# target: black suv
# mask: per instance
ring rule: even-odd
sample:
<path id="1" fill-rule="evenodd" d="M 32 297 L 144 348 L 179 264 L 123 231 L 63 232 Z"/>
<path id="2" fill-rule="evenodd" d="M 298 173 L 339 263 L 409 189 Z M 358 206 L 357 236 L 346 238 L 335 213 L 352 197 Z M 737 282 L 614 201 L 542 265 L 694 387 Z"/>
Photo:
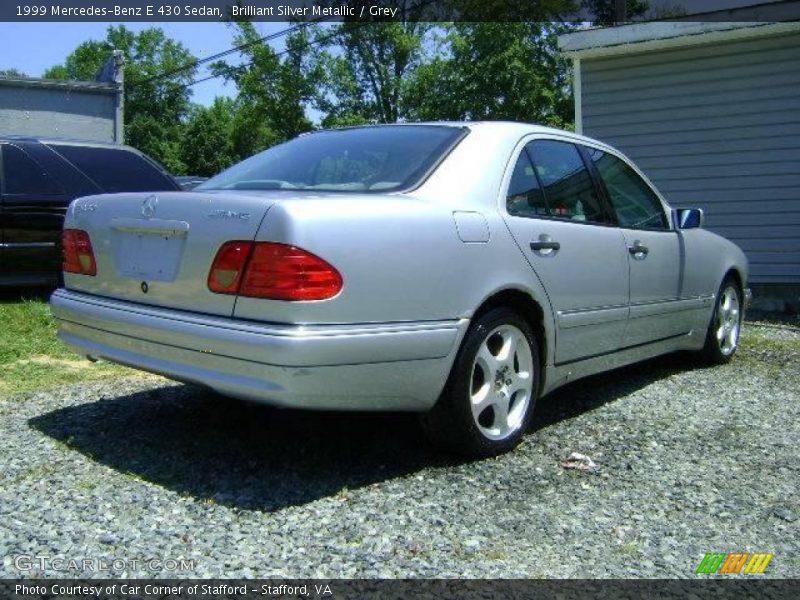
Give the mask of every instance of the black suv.
<path id="1" fill-rule="evenodd" d="M 0 285 L 36 285 L 57 283 L 61 270 L 60 238 L 65 211 L 72 200 L 78 197 L 101 193 L 180 190 L 176 182 L 154 161 L 133 148 L 116 144 L 8 136 L 0 136 Z"/>

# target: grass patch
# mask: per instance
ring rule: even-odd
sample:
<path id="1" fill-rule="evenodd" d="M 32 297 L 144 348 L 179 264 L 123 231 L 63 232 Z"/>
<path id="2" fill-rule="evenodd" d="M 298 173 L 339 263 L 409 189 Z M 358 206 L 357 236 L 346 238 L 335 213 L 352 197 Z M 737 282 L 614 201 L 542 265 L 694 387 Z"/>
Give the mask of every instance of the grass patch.
<path id="1" fill-rule="evenodd" d="M 47 302 L 42 299 L 3 299 L 0 303 L 0 399 L 21 393 L 81 382 L 103 379 L 112 376 L 142 376 L 140 372 L 109 363 L 92 363 L 69 350 L 56 336 L 56 326 Z"/>
<path id="2" fill-rule="evenodd" d="M 800 356 L 800 335 L 791 334 L 781 335 L 766 328 L 755 326 L 749 326 L 746 323 L 740 343 L 740 348 L 734 361 L 741 366 L 759 370 L 767 376 L 772 378 L 781 376 L 785 372 L 786 368 L 797 361 Z"/>

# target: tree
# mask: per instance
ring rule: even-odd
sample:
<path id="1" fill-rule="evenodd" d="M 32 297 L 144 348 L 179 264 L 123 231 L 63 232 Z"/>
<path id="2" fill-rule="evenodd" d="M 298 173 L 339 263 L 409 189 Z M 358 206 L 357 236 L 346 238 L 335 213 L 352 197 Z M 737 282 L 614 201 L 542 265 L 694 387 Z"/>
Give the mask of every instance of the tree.
<path id="1" fill-rule="evenodd" d="M 337 26 L 318 58 L 326 78 L 316 105 L 323 114 L 322 124 L 326 126 L 366 122 L 483 118 L 512 118 L 543 121 L 558 125 L 568 125 L 572 119 L 572 108 L 569 63 L 559 56 L 555 36 L 569 26 L 547 23 L 575 13 L 580 3 L 576 0 L 447 0 L 433 4 L 428 0 L 407 0 L 401 3 L 402 18 L 382 23 L 345 22 Z M 435 16 L 460 15 L 472 21 L 432 25 L 428 10 L 441 11 Z"/>
<path id="2" fill-rule="evenodd" d="M 315 67 L 309 63 L 309 33 L 303 28 L 287 36 L 285 53 L 283 57 L 262 40 L 252 23 L 244 21 L 233 24 L 238 30 L 234 44 L 243 47 L 241 52 L 244 62 L 240 65 L 230 65 L 221 61 L 212 66 L 213 72 L 236 84 L 238 91 L 231 132 L 233 152 L 237 156 L 243 158 L 270 146 L 312 129 L 313 125 L 305 113 L 316 91 L 315 80 Z"/>
<path id="3" fill-rule="evenodd" d="M 0 69 L 0 77 L 19 78 L 27 78 L 28 76 L 24 73 L 15 68 L 11 68 L 7 69 Z"/>
<path id="4" fill-rule="evenodd" d="M 573 112 L 570 65 L 557 49 L 557 35 L 568 29 L 567 25 L 542 22 L 483 22 L 479 23 L 455 23 L 447 26 L 442 49 L 434 59 L 417 69 L 407 87 L 408 118 L 423 120 L 458 120 L 503 119 L 543 123 L 559 127 L 571 127 L 573 119 Z"/>
<path id="5" fill-rule="evenodd" d="M 218 96 L 210 107 L 196 105 L 192 107 L 189 117 L 182 131 L 180 151 L 187 172 L 196 175 L 211 176 L 230 166 L 238 159 L 233 148 L 233 128 L 235 116 L 235 100 Z"/>
<path id="6" fill-rule="evenodd" d="M 594 18 L 593 21 L 595 25 L 599 25 L 606 26 L 615 24 L 618 20 L 616 10 L 616 4 L 615 0 L 583 0 L 582 3 L 592 14 Z M 648 11 L 649 6 L 647 0 L 625 0 L 625 20 L 629 21 L 642 16 Z"/>
<path id="7" fill-rule="evenodd" d="M 125 141 L 153 157 L 174 173 L 181 173 L 185 168 L 180 156 L 179 129 L 190 108 L 191 89 L 187 85 L 195 77 L 196 67 L 175 71 L 195 62 L 195 58 L 182 44 L 167 37 L 160 28 L 150 28 L 134 33 L 123 25 L 108 27 L 105 41 L 92 40 L 82 43 L 68 56 L 63 64 L 55 66 L 45 72 L 46 78 L 92 80 L 115 49 L 122 51 L 125 62 Z M 170 72 L 169 77 L 159 77 Z"/>
<path id="8" fill-rule="evenodd" d="M 405 20 L 379 23 L 345 22 L 335 26 L 324 51 L 317 57 L 326 75 L 323 83 L 322 92 L 317 99 L 317 107 L 325 114 L 323 124 L 329 126 L 365 122 L 392 123 L 398 121 L 403 115 L 403 93 L 406 76 L 421 63 L 424 55 L 424 40 L 430 24 L 413 20 L 416 16 L 409 7 Z"/>

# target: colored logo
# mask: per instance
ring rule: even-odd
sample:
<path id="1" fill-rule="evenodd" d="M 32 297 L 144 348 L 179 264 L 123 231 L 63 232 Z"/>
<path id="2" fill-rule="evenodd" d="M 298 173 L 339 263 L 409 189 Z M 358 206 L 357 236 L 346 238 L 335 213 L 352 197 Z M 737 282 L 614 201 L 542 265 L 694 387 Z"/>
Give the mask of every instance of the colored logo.
<path id="1" fill-rule="evenodd" d="M 773 557 L 773 553 L 706 553 L 695 573 L 710 574 L 714 573 L 727 574 L 760 574 L 764 572 Z"/>

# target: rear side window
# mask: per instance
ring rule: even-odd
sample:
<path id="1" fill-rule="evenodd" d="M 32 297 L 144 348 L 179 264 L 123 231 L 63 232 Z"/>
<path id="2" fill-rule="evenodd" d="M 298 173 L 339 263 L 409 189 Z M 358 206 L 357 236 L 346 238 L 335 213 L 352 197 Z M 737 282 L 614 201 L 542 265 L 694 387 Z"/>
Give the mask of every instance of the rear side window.
<path id="1" fill-rule="evenodd" d="M 623 161 L 612 155 L 593 148 L 586 148 L 606 188 L 612 205 L 617 215 L 619 226 L 625 228 L 641 228 L 665 230 L 669 228 L 664 209 L 658 197 L 642 178 L 628 165 Z"/>
<path id="2" fill-rule="evenodd" d="M 577 148 L 571 143 L 549 140 L 537 140 L 525 146 L 529 152 L 544 193 L 544 197 L 551 216 L 576 221 L 606 224 L 612 223 L 610 217 L 604 209 L 595 189 L 590 175 Z"/>
<path id="3" fill-rule="evenodd" d="M 510 215 L 525 217 L 549 216 L 539 181 L 527 151 L 523 149 L 518 158 L 510 181 L 507 196 L 507 210 Z"/>
<path id="4" fill-rule="evenodd" d="M 176 190 L 176 185 L 152 163 L 135 153 L 127 150 L 97 147 L 65 145 L 52 145 L 51 147 L 98 185 L 106 193 Z"/>
<path id="5" fill-rule="evenodd" d="M 36 195 L 58 195 L 64 193 L 62 187 L 35 161 L 22 150 L 14 145 L 2 145 L 2 158 L 4 181 L 4 193 L 11 195 L 27 194 Z"/>

